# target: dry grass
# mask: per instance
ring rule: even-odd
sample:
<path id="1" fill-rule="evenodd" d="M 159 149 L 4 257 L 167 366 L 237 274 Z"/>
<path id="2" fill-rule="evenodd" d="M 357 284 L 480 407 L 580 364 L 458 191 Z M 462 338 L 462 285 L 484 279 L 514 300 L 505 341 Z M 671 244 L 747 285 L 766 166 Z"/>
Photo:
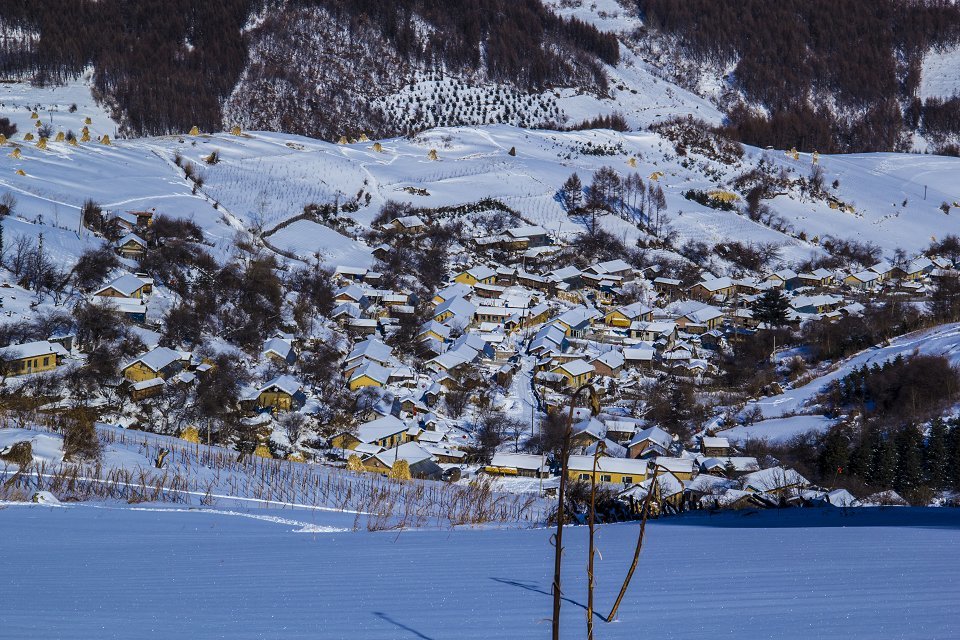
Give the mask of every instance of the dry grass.
<path id="1" fill-rule="evenodd" d="M 151 438 L 142 433 L 101 429 L 97 431 L 103 446 L 114 444 L 137 450 L 148 460 L 154 460 L 161 447 L 169 450 L 164 469 L 105 469 L 101 464 L 89 465 L 32 463 L 13 479 L 17 468 L 0 466 L 0 474 L 8 479 L 11 490 L 20 490 L 29 495 L 41 490 L 49 491 L 63 501 L 116 500 L 130 503 L 163 502 L 210 505 L 221 499 L 241 499 L 259 507 L 316 507 L 356 513 L 355 526 L 363 524 L 370 530 L 432 526 L 447 526 L 495 523 L 539 522 L 543 518 L 535 496 L 496 493 L 487 479 L 478 480 L 465 485 L 389 478 L 376 474 L 249 456 L 239 460 L 236 453 L 223 449 L 201 446 L 169 438 Z M 36 426 L 40 430 L 55 430 Z"/>

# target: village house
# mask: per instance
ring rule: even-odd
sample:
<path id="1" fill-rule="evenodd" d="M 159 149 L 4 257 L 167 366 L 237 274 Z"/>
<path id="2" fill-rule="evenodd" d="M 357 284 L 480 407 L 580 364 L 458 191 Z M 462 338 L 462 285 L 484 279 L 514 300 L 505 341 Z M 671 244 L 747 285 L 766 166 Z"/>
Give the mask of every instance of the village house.
<path id="1" fill-rule="evenodd" d="M 459 273 L 454 278 L 454 282 L 471 286 L 481 283 L 486 284 L 494 284 L 496 277 L 496 271 L 493 269 L 484 265 L 478 265 Z"/>
<path id="2" fill-rule="evenodd" d="M 653 309 L 640 302 L 637 302 L 630 305 L 618 307 L 605 315 L 604 322 L 610 326 L 620 328 L 628 328 L 635 322 L 652 320 L 652 315 Z"/>
<path id="3" fill-rule="evenodd" d="M 292 364 L 296 362 L 297 356 L 292 344 L 286 340 L 278 337 L 272 337 L 265 341 L 261 352 L 261 356 L 270 359 L 279 364 Z"/>
<path id="4" fill-rule="evenodd" d="M 660 473 L 668 472 L 677 478 L 682 481 L 692 480 L 697 471 L 696 461 L 691 458 L 676 458 L 664 456 L 658 456 L 651 462 L 651 466 L 655 466 Z"/>
<path id="5" fill-rule="evenodd" d="M 114 248 L 122 257 L 130 259 L 138 259 L 144 256 L 147 250 L 147 242 L 135 233 L 129 233 L 114 243 Z"/>
<path id="6" fill-rule="evenodd" d="M 590 364 L 583 360 L 578 359 L 559 364 L 551 369 L 551 373 L 561 375 L 565 380 L 565 385 L 569 387 L 575 388 L 587 383 L 595 372 L 594 367 Z"/>
<path id="7" fill-rule="evenodd" d="M 168 379 L 183 369 L 190 355 L 165 347 L 157 347 L 121 367 L 121 372 L 126 379 L 133 383 L 155 378 Z"/>
<path id="8" fill-rule="evenodd" d="M 628 457 L 633 458 L 645 458 L 669 455 L 674 443 L 674 439 L 672 435 L 659 427 L 655 426 L 636 432 L 627 445 L 628 453 Z"/>
<path id="9" fill-rule="evenodd" d="M 611 350 L 603 353 L 590 361 L 597 375 L 615 378 L 619 376 L 625 363 L 625 358 L 622 352 L 615 350 Z"/>
<path id="10" fill-rule="evenodd" d="M 790 269 L 781 269 L 767 276 L 764 280 L 777 288 L 781 288 L 789 291 L 795 288 L 801 284 L 799 276 L 796 272 Z"/>
<path id="11" fill-rule="evenodd" d="M 835 280 L 834 273 L 824 268 L 819 268 L 811 272 L 797 274 L 802 286 L 825 287 L 832 285 Z"/>
<path id="12" fill-rule="evenodd" d="M 715 457 L 720 457 L 729 456 L 731 448 L 728 439 L 724 437 L 719 437 L 703 436 L 701 439 L 701 453 L 706 456 Z"/>
<path id="13" fill-rule="evenodd" d="M 60 344 L 42 340 L 13 345 L 0 349 L 0 360 L 3 364 L 4 369 L 3 376 L 16 376 L 52 370 L 56 368 L 67 355 L 67 351 Z"/>
<path id="14" fill-rule="evenodd" d="M 676 320 L 677 327 L 689 333 L 698 334 L 720 327 L 724 318 L 723 312 L 719 309 L 709 306 L 705 306 L 687 313 Z"/>
<path id="15" fill-rule="evenodd" d="M 364 361 L 361 365 L 351 370 L 348 376 L 348 388 L 353 392 L 365 387 L 374 387 L 379 388 L 387 385 L 391 374 L 391 370 L 384 366 L 374 361 Z"/>
<path id="16" fill-rule="evenodd" d="M 425 230 L 426 224 L 421 218 L 415 215 L 393 218 L 388 225 L 394 230 L 401 233 L 419 233 Z"/>
<path id="17" fill-rule="evenodd" d="M 596 459 L 596 471 L 594 471 L 594 455 L 570 455 L 568 462 L 568 476 L 570 480 L 575 481 L 590 482 L 592 477 L 595 482 L 613 485 L 629 486 L 643 481 L 647 477 L 648 469 L 648 464 L 646 460 L 601 456 Z"/>
<path id="18" fill-rule="evenodd" d="M 394 447 L 407 441 L 408 425 L 395 416 L 388 415 L 357 426 L 355 433 L 342 432 L 334 436 L 331 441 L 331 446 L 335 448 L 354 450 L 361 444 L 374 445 L 383 449 Z"/>
<path id="19" fill-rule="evenodd" d="M 492 475 L 528 477 L 533 478 L 548 478 L 551 474 L 545 456 L 529 454 L 514 454 L 498 452 L 494 454 L 490 464 L 484 468 L 485 472 Z"/>
<path id="20" fill-rule="evenodd" d="M 658 277 L 653 280 L 654 291 L 655 290 L 657 294 L 670 300 L 674 299 L 681 293 L 681 280 L 663 277 Z"/>
<path id="21" fill-rule="evenodd" d="M 441 479 L 443 470 L 435 461 L 431 453 L 415 442 L 406 442 L 392 448 L 386 448 L 382 451 L 363 459 L 363 466 L 368 471 L 376 473 L 389 473 L 399 460 L 406 461 L 412 478 L 437 480 Z"/>
<path id="22" fill-rule="evenodd" d="M 702 281 L 689 288 L 689 295 L 692 299 L 706 302 L 716 300 L 725 300 L 733 296 L 736 291 L 736 286 L 730 278 L 725 277 Z"/>
<path id="23" fill-rule="evenodd" d="M 141 298 L 152 290 L 152 281 L 140 278 L 132 274 L 126 274 L 114 280 L 103 287 L 93 292 L 93 296 L 127 298 Z"/>
<path id="24" fill-rule="evenodd" d="M 880 276 L 876 272 L 869 270 L 865 270 L 846 276 L 843 280 L 844 284 L 854 289 L 862 291 L 872 291 L 876 289 L 880 282 Z"/>

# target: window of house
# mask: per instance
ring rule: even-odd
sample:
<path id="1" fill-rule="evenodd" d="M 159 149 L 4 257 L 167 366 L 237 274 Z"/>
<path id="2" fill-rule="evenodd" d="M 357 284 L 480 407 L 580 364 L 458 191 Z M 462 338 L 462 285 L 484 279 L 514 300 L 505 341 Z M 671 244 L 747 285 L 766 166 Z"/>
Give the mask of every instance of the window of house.
<path id="1" fill-rule="evenodd" d="M 633 484 L 633 480 L 632 476 L 623 476 L 622 481 L 625 485 Z"/>
<path id="2" fill-rule="evenodd" d="M 48 366 L 49 364 L 49 357 L 44 357 L 43 362 L 43 366 Z"/>
<path id="3" fill-rule="evenodd" d="M 611 475 L 607 474 L 602 474 L 600 478 L 601 483 L 602 482 L 611 482 L 612 478 Z"/>
<path id="4" fill-rule="evenodd" d="M 580 474 L 579 475 L 579 479 L 585 481 L 590 479 L 590 475 L 586 473 L 582 473 Z"/>

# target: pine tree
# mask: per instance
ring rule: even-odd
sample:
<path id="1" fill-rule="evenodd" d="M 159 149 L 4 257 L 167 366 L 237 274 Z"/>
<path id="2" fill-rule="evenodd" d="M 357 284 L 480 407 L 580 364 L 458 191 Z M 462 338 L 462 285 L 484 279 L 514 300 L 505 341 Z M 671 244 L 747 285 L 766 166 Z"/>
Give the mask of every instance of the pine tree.
<path id="1" fill-rule="evenodd" d="M 894 483 L 894 487 L 898 492 L 907 493 L 917 489 L 923 485 L 924 475 L 923 476 L 922 436 L 919 430 L 915 426 L 909 425 L 899 431 L 896 437 L 896 477 Z"/>
<path id="2" fill-rule="evenodd" d="M 925 475 L 927 483 L 932 487 L 939 490 L 948 489 L 950 468 L 949 463 L 949 433 L 945 421 L 941 418 L 937 418 L 932 423 L 925 452 Z"/>
<path id="3" fill-rule="evenodd" d="M 818 462 L 821 480 L 825 482 L 832 481 L 840 472 L 850 473 L 846 468 L 850 456 L 847 436 L 841 427 L 835 427 L 828 432 L 823 442 Z"/>
<path id="4" fill-rule="evenodd" d="M 953 420 L 950 426 L 949 435 L 949 458 L 950 480 L 951 485 L 954 490 L 960 491 L 960 424 L 957 420 Z"/>
<path id="5" fill-rule="evenodd" d="M 568 214 L 579 210 L 583 204 L 583 185 L 578 175 L 574 172 L 563 184 L 559 192 L 562 206 Z"/>
<path id="6" fill-rule="evenodd" d="M 877 445 L 878 434 L 874 428 L 869 428 L 865 427 L 863 435 L 860 442 L 853 448 L 848 459 L 849 474 L 860 478 L 868 482 L 873 474 L 873 453 Z"/>
<path id="7" fill-rule="evenodd" d="M 786 324 L 790 307 L 788 298 L 778 289 L 769 289 L 755 301 L 752 309 L 754 319 L 771 327 L 779 327 Z"/>
<path id="8" fill-rule="evenodd" d="M 874 444 L 872 467 L 868 481 L 872 484 L 884 488 L 891 488 L 896 481 L 897 467 L 897 448 L 889 434 L 879 434 Z"/>

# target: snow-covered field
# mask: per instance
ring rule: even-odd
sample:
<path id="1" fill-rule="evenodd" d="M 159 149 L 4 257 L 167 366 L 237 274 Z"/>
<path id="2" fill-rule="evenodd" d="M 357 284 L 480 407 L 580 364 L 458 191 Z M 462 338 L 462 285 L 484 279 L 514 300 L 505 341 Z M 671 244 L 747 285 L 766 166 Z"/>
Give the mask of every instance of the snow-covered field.
<path id="1" fill-rule="evenodd" d="M 537 638 L 549 636 L 552 550 L 547 529 L 452 530 L 368 533 L 348 532 L 349 523 L 319 512 L 198 510 L 84 504 L 61 507 L 11 505 L 0 508 L 0 531 L 5 547 L 0 572 L 4 638 L 329 638 L 400 639 Z M 838 510 L 798 510 L 715 516 L 699 515 L 650 524 L 641 563 L 615 623 L 597 621 L 596 638 L 657 638 L 942 639 L 957 637 L 955 606 L 960 599 L 960 555 L 950 552 L 960 541 L 960 514 L 954 510 L 862 509 L 845 514 Z M 637 524 L 601 526 L 598 534 L 597 609 L 602 616 L 609 610 L 632 553 Z M 585 638 L 585 527 L 566 529 L 563 618 L 563 638 Z"/>

